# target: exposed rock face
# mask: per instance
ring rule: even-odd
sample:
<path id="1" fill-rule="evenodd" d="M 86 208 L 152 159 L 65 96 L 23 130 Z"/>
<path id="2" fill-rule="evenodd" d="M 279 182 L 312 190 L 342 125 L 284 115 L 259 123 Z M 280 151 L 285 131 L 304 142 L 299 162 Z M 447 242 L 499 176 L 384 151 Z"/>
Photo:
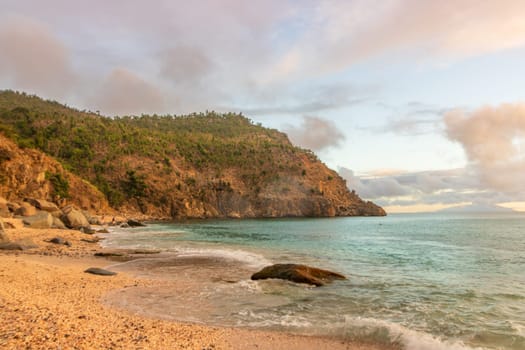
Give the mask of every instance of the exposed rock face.
<path id="1" fill-rule="evenodd" d="M 23 220 L 23 223 L 28 226 L 32 228 L 38 228 L 40 229 L 51 228 L 53 224 L 53 216 L 47 212 L 42 211 L 32 216 L 25 217 Z"/>
<path id="2" fill-rule="evenodd" d="M 51 202 L 68 202 L 81 208 L 95 212 L 109 213 L 113 212 L 103 194 L 87 182 L 65 170 L 60 163 L 40 151 L 32 149 L 21 149 L 13 142 L 0 133 L 0 195 L 9 201 L 8 205 L 16 205 L 15 201 L 21 202 L 25 198 L 40 198 L 31 202 L 46 211 L 53 211 L 56 206 Z M 69 184 L 69 199 L 56 198 L 55 190 L 51 181 L 45 174 L 60 174 Z M 35 215 L 34 211 L 24 215 Z"/>
<path id="3" fill-rule="evenodd" d="M 251 276 L 252 280 L 268 279 L 273 278 L 287 280 L 298 283 L 304 283 L 318 286 L 322 286 L 336 279 L 346 279 L 346 277 L 338 273 L 326 270 L 316 268 L 304 265 L 292 264 L 275 264 L 264 268 Z"/>

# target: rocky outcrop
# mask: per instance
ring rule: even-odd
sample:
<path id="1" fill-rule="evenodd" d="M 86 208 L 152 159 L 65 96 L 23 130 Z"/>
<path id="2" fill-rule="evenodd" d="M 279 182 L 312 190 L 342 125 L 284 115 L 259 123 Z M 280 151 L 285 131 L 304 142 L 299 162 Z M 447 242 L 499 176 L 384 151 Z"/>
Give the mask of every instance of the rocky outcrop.
<path id="1" fill-rule="evenodd" d="M 41 210 L 52 212 L 59 207 L 56 203 L 67 204 L 72 204 L 82 209 L 91 211 L 95 213 L 114 213 L 103 194 L 86 181 L 64 169 L 60 163 L 40 151 L 26 148 L 21 149 L 11 140 L 0 133 L 0 195 L 13 205 L 17 205 L 26 203 Z M 58 177 L 68 184 L 69 189 L 67 198 L 63 198 L 57 195 L 57 191 L 52 181 Z M 23 212 L 16 215 L 33 216 L 36 212 Z M 23 202 L 25 200 L 30 202 Z"/>
<path id="2" fill-rule="evenodd" d="M 275 264 L 264 268 L 251 276 L 251 280 L 271 279 L 271 278 L 287 280 L 298 283 L 304 283 L 318 286 L 322 286 L 336 279 L 346 279 L 346 277 L 338 273 L 304 265 L 292 264 Z"/>

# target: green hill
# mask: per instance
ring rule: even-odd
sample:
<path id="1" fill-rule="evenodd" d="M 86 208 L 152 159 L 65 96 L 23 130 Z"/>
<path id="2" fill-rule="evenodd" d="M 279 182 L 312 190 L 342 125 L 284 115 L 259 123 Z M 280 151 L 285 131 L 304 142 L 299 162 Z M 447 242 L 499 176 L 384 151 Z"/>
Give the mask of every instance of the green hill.
<path id="1" fill-rule="evenodd" d="M 59 161 L 65 169 L 94 185 L 104 194 L 112 207 L 127 213 L 140 213 L 152 217 L 265 217 L 298 216 L 383 215 L 383 210 L 371 203 L 362 202 L 354 193 L 348 191 L 344 182 L 337 174 L 322 164 L 312 152 L 293 146 L 285 134 L 256 124 L 240 114 L 210 112 L 180 116 L 164 116 L 150 115 L 109 118 L 94 113 L 79 111 L 54 102 L 12 91 L 2 91 L 0 95 L 0 133 L 12 140 L 21 148 L 34 148 Z"/>

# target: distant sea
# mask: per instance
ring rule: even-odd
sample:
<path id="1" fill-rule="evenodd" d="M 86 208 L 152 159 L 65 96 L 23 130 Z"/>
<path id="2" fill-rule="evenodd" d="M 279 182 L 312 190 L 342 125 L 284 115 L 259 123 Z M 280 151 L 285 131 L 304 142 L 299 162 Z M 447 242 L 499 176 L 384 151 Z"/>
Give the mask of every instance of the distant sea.
<path id="1" fill-rule="evenodd" d="M 386 345 L 397 345 L 409 350 L 440 349 L 525 349 L 525 213 L 447 214 L 396 214 L 385 217 L 361 217 L 308 219 L 218 220 L 153 223 L 144 228 L 115 229 L 103 243 L 108 247 L 161 249 L 162 253 L 144 259 L 113 265 L 112 269 L 133 272 L 141 276 L 172 281 L 171 287 L 129 288 L 112 297 L 108 302 L 149 316 L 216 325 L 287 331 L 292 333 L 322 335 Z M 265 265 L 290 262 L 307 264 L 344 273 L 349 278 L 323 287 L 311 287 L 278 280 L 250 281 L 250 275 Z"/>

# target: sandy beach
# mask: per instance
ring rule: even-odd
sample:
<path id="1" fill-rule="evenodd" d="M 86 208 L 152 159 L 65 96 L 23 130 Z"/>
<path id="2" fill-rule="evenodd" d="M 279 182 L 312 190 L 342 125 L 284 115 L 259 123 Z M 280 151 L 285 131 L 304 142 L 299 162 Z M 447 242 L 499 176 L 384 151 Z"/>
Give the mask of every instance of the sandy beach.
<path id="1" fill-rule="evenodd" d="M 134 314 L 127 310 L 113 308 L 100 302 L 109 291 L 135 287 L 153 286 L 160 281 L 134 278 L 124 272 L 114 276 L 100 276 L 83 273 L 89 267 L 105 267 L 113 263 L 104 258 L 94 257 L 94 253 L 101 250 L 98 244 L 87 242 L 94 237 L 77 231 L 49 229 L 39 230 L 18 227 L 6 230 L 10 240 L 36 244 L 37 248 L 21 251 L 0 251 L 0 348 L 7 349 L 220 349 L 381 349 L 375 345 L 350 343 L 328 338 L 293 335 L 277 332 L 269 332 L 236 328 L 224 328 L 154 319 Z M 70 242 L 71 246 L 52 244 L 45 241 L 58 236 Z"/>

